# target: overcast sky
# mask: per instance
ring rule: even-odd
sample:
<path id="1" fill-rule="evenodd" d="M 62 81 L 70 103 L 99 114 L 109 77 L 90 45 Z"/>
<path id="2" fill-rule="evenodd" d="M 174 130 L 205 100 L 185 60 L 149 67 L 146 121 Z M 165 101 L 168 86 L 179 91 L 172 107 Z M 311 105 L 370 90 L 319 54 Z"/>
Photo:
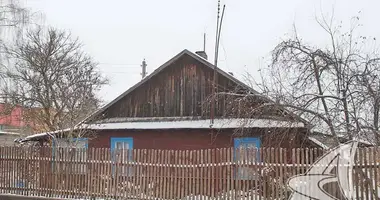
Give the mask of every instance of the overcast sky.
<path id="1" fill-rule="evenodd" d="M 100 64 L 100 69 L 110 80 L 110 85 L 104 88 L 99 94 L 107 103 L 136 83 L 141 80 L 141 62 L 145 58 L 148 65 L 148 73 L 152 72 L 162 64 L 185 48 L 194 52 L 203 48 L 203 32 L 207 34 L 206 50 L 209 56 L 209 60 L 213 62 L 217 0 L 83 0 L 25 0 L 27 7 L 44 14 L 45 24 L 59 28 L 69 30 L 83 42 L 85 50 Z M 331 15 L 334 7 L 334 15 L 337 22 L 342 21 L 349 23 L 352 16 L 356 16 L 360 10 L 361 23 L 365 24 L 361 31 L 362 35 L 380 37 L 380 27 L 378 21 L 380 14 L 379 10 L 380 4 L 378 0 L 280 0 L 221 0 L 226 6 L 225 18 L 223 22 L 219 59 L 219 65 L 223 70 L 233 72 L 240 80 L 248 72 L 258 79 L 257 70 L 264 65 L 270 58 L 270 52 L 283 38 L 292 33 L 293 24 L 296 25 L 298 34 L 310 43 L 317 45 L 326 45 L 327 38 L 315 22 L 315 16 L 326 15 Z"/>

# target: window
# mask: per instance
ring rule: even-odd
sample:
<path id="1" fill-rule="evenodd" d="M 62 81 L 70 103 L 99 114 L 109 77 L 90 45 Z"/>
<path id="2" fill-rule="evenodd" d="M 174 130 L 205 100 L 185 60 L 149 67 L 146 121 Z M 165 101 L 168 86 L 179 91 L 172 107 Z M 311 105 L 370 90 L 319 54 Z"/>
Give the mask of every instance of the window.
<path id="1" fill-rule="evenodd" d="M 112 138 L 111 139 L 111 150 L 113 154 L 113 160 L 116 165 L 116 160 L 120 161 L 122 162 L 118 163 L 121 167 L 121 172 L 119 169 L 118 173 L 120 173 L 124 175 L 128 175 L 127 174 L 131 175 L 132 171 L 132 168 L 129 168 L 122 165 L 127 164 L 127 162 L 132 160 L 132 156 L 133 142 L 133 138 L 129 137 L 114 137 Z M 115 173 L 115 166 L 113 169 L 113 173 Z"/>
<path id="2" fill-rule="evenodd" d="M 54 141 L 53 146 L 53 156 L 56 162 L 55 169 L 59 172 L 63 172 L 67 170 L 71 173 L 86 173 L 87 169 L 86 165 L 83 161 L 87 160 L 88 138 L 73 138 L 69 139 L 65 138 L 59 138 Z"/>
<path id="3" fill-rule="evenodd" d="M 260 139 L 258 138 L 251 137 L 247 137 L 245 138 L 235 138 L 234 140 L 235 156 L 235 161 L 238 162 L 249 162 L 251 163 L 258 162 L 260 158 L 258 148 L 260 148 Z M 255 180 L 257 176 L 257 170 L 256 168 L 248 167 L 239 167 L 237 170 L 236 179 L 243 180 Z"/>

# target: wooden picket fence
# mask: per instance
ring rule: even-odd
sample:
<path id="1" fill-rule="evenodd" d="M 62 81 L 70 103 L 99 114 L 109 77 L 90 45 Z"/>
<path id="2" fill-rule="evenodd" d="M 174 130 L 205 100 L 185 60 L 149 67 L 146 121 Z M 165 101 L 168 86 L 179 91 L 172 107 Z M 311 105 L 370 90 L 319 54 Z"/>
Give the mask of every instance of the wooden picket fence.
<path id="1" fill-rule="evenodd" d="M 108 199 L 287 199 L 291 193 L 286 181 L 292 176 L 305 173 L 312 163 L 325 152 L 321 149 L 307 149 L 259 148 L 236 149 L 230 148 L 198 150 L 154 150 L 138 149 L 112 152 L 110 149 L 100 148 L 78 149 L 41 147 L 0 147 L 0 192 L 4 193 L 35 196 L 82 199 L 95 199 L 99 198 Z M 361 199 L 373 199 L 379 196 L 377 190 L 370 189 L 379 187 L 379 153 L 377 148 L 361 148 L 357 150 L 355 170 L 354 181 L 356 196 Z M 339 190 L 337 184 L 330 184 L 325 189 L 331 194 L 339 198 Z M 363 178 L 362 173 L 366 174 L 368 178 Z"/>

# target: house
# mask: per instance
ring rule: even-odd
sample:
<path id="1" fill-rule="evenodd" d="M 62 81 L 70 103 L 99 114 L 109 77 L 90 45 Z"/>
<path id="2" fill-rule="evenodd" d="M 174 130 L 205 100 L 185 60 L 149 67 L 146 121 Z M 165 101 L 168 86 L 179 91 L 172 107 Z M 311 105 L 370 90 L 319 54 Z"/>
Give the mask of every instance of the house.
<path id="1" fill-rule="evenodd" d="M 0 131 L 0 146 L 12 146 L 16 145 L 15 140 L 16 140 L 22 136 L 22 134 L 18 133 L 2 131 Z"/>
<path id="2" fill-rule="evenodd" d="M 44 130 L 38 128 L 38 124 L 33 118 L 29 117 L 31 112 L 35 112 L 35 111 L 40 108 L 28 108 L 18 105 L 14 105 L 6 103 L 0 103 L 0 131 L 4 132 L 19 133 L 26 135 L 37 132 L 40 132 Z"/>
<path id="3" fill-rule="evenodd" d="M 86 119 L 82 125 L 76 127 L 75 132 L 85 129 L 95 132 L 90 137 L 85 136 L 81 141 L 83 146 L 109 148 L 113 149 L 121 148 L 192 150 L 213 148 L 238 147 L 250 145 L 257 147 L 300 147 L 311 144 L 307 139 L 308 128 L 306 122 L 283 109 L 268 110 L 256 116 L 249 116 L 245 114 L 248 109 L 254 109 L 265 103 L 271 102 L 268 98 L 260 96 L 256 91 L 237 79 L 233 75 L 218 68 L 206 60 L 205 52 L 197 54 L 187 50 L 183 50 L 138 83 Z M 20 141 L 24 142 L 31 141 L 48 142 L 53 134 L 58 137 L 70 130 L 63 130 L 50 133 L 45 133 L 28 136 Z M 234 100 L 238 98 L 233 94 L 249 94 L 253 97 L 244 107 Z"/>
<path id="4" fill-rule="evenodd" d="M 38 120 L 39 116 L 45 111 L 41 108 L 37 107 L 27 107 L 19 105 L 14 105 L 7 103 L 0 103 L 0 131 L 7 132 L 14 132 L 21 133 L 25 135 L 29 135 L 35 133 L 46 131 L 47 127 L 42 123 Z"/>

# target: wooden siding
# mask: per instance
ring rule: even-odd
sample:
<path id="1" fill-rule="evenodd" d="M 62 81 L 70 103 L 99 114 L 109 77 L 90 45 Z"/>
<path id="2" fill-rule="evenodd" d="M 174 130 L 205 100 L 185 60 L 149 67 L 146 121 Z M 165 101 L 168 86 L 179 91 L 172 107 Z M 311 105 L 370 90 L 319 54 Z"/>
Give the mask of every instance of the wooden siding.
<path id="1" fill-rule="evenodd" d="M 213 70 L 205 66 L 195 59 L 185 54 L 179 59 L 126 96 L 117 102 L 102 113 L 104 118 L 123 117 L 162 117 L 185 116 L 198 116 L 206 118 L 210 117 L 210 111 L 209 104 L 207 100 L 212 95 Z M 217 80 L 217 88 L 219 92 L 224 91 L 235 91 L 243 88 L 229 79 L 219 74 Z M 217 103 L 215 117 L 226 116 L 225 108 L 227 104 L 226 98 L 218 99 Z"/>
<path id="2" fill-rule="evenodd" d="M 237 134 L 234 135 L 234 130 L 230 129 L 218 130 L 220 131 L 209 129 L 206 130 L 202 129 L 197 130 L 185 129 L 179 130 L 123 130 L 115 131 L 105 130 L 101 131 L 93 138 L 89 140 L 89 147 L 100 148 L 110 148 L 110 137 L 133 137 L 134 148 L 141 149 L 162 149 L 185 150 L 194 150 L 214 148 L 226 148 L 233 147 L 235 137 L 242 137 Z M 244 137 L 260 137 L 263 146 L 268 147 L 281 147 L 285 148 L 290 147 L 310 147 L 310 144 L 303 140 L 302 140 L 305 130 L 299 129 L 278 129 L 276 134 L 273 133 L 269 134 L 265 129 L 251 129 L 250 131 L 245 133 Z"/>

